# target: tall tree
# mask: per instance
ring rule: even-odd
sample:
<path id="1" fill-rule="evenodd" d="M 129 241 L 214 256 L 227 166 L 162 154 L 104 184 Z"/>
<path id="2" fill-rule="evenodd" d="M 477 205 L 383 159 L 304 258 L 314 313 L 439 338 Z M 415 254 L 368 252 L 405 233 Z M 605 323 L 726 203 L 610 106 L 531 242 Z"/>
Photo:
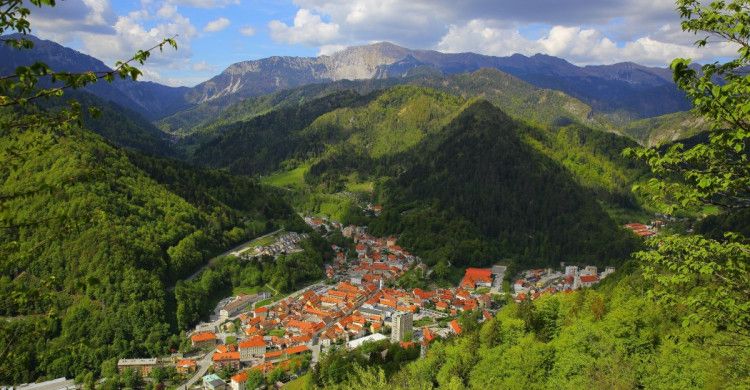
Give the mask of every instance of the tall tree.
<path id="1" fill-rule="evenodd" d="M 643 189 L 662 204 L 669 213 L 680 207 L 717 207 L 724 216 L 745 215 L 750 208 L 750 164 L 748 152 L 750 133 L 750 77 L 747 71 L 750 61 L 750 0 L 719 1 L 679 0 L 676 4 L 682 19 L 682 29 L 698 35 L 697 46 L 716 45 L 729 45 L 737 48 L 737 56 L 728 61 L 705 64 L 698 71 L 689 59 L 677 58 L 671 64 L 676 84 L 693 100 L 694 111 L 706 117 L 712 125 L 707 141 L 691 147 L 678 143 L 665 150 L 651 149 L 628 150 L 628 154 L 639 157 L 647 162 L 655 176 Z M 732 229 L 728 229 L 721 238 L 708 238 L 697 235 L 682 235 L 660 236 L 649 241 L 651 250 L 637 253 L 636 257 L 642 261 L 644 274 L 656 284 L 651 294 L 667 304 L 686 308 L 684 323 L 713 323 L 716 327 L 750 337 L 750 274 L 748 269 L 750 246 L 748 239 Z"/>

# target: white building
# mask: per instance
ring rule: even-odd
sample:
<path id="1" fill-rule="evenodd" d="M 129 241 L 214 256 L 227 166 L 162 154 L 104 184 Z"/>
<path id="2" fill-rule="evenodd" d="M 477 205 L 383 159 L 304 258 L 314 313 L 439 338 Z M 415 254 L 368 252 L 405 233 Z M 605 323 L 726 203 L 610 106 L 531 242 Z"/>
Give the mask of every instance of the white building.
<path id="1" fill-rule="evenodd" d="M 361 346 L 367 342 L 375 342 L 385 340 L 389 337 L 379 333 L 375 333 L 364 337 L 347 342 L 347 348 L 351 350 L 357 348 Z"/>
<path id="2" fill-rule="evenodd" d="M 412 332 L 413 322 L 412 312 L 399 312 L 394 314 L 392 318 L 391 333 L 391 342 L 398 342 L 403 341 L 406 335 Z"/>

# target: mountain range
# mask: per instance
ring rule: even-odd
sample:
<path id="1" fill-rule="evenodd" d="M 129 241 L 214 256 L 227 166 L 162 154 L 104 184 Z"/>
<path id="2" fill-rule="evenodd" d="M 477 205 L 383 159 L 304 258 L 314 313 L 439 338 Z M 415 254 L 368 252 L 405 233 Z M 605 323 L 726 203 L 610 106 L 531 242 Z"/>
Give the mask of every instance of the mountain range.
<path id="1" fill-rule="evenodd" d="M 437 51 L 409 49 L 385 42 L 368 45 L 351 47 L 328 56 L 310 57 L 272 57 L 232 64 L 220 74 L 193 87 L 170 87 L 151 82 L 116 81 L 110 86 L 99 84 L 87 87 L 91 93 L 114 102 L 154 120 L 209 102 L 226 105 L 248 98 L 315 83 L 323 83 L 341 80 L 386 79 L 461 74 L 485 68 L 497 69 L 540 88 L 559 90 L 586 103 L 597 113 L 605 114 L 619 125 L 632 119 L 646 118 L 686 110 L 691 106 L 671 80 L 671 70 L 664 68 L 648 67 L 629 62 L 610 65 L 577 66 L 557 57 L 539 54 L 531 56 L 515 54 L 506 58 L 469 53 L 442 53 Z M 99 60 L 53 42 L 32 37 L 36 47 L 32 50 L 20 51 L 0 46 L 0 71 L 7 72 L 20 65 L 28 65 L 41 58 L 56 71 L 105 70 L 109 68 Z"/>

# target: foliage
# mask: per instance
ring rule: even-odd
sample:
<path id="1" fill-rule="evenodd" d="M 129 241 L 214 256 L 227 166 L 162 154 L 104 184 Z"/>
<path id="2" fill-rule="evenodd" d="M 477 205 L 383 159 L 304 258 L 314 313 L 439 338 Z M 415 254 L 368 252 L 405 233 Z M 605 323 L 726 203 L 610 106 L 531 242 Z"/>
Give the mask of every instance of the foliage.
<path id="1" fill-rule="evenodd" d="M 460 336 L 431 343 L 425 358 L 408 363 L 395 373 L 379 372 L 377 368 L 365 365 L 336 386 L 343 387 L 365 384 L 361 388 L 429 389 L 436 388 L 600 388 L 605 389 L 656 388 L 742 388 L 750 385 L 750 361 L 747 354 L 737 354 L 736 347 L 724 346 L 736 342 L 734 334 L 704 325 L 681 326 L 678 314 L 644 296 L 641 291 L 651 285 L 638 274 L 608 277 L 599 291 L 587 290 L 544 297 L 528 304 L 534 314 L 532 328 L 527 328 L 520 305 L 512 304 L 501 309 L 496 316 L 473 330 L 467 330 Z"/>
<path id="2" fill-rule="evenodd" d="M 486 102 L 479 102 L 470 106 L 439 134 L 393 163 L 392 167 L 402 173 L 379 188 L 379 196 L 384 202 L 384 213 L 370 226 L 375 234 L 398 233 L 403 244 L 434 264 L 443 259 L 455 266 L 486 265 L 500 257 L 509 257 L 540 264 L 556 264 L 560 261 L 601 264 L 626 257 L 633 248 L 633 241 L 612 222 L 588 192 L 578 186 L 568 173 L 551 159 L 533 151 L 518 135 L 524 131 L 524 126 L 514 121 Z"/>
<path id="3" fill-rule="evenodd" d="M 368 343 L 351 351 L 339 348 L 334 349 L 325 354 L 314 368 L 312 372 L 311 382 L 318 386 L 338 388 L 335 386 L 342 383 L 348 378 L 358 382 L 361 378 L 351 374 L 358 372 L 368 376 L 375 372 L 379 382 L 384 382 L 384 373 L 392 373 L 405 363 L 416 359 L 419 355 L 419 347 L 415 346 L 404 350 L 398 343 L 392 344 L 386 340 Z M 369 367 L 377 370 L 370 372 Z"/>
<path id="4" fill-rule="evenodd" d="M 750 58 L 750 14 L 747 0 L 702 2 L 693 0 L 681 0 L 677 2 L 682 19 L 683 30 L 706 36 L 695 42 L 699 48 L 714 40 L 727 42 L 737 47 L 738 56 L 724 63 L 719 62 L 703 65 L 699 72 L 690 65 L 690 60 L 678 58 L 672 64 L 675 81 L 693 102 L 695 112 L 705 118 L 711 126 L 707 141 L 691 145 L 677 143 L 665 149 L 650 149 L 628 150 L 629 154 L 645 160 L 656 176 L 647 183 L 645 190 L 664 205 L 668 213 L 679 207 L 695 207 L 718 206 L 720 214 L 715 219 L 731 222 L 714 226 L 711 239 L 700 236 L 671 236 L 650 240 L 651 251 L 637 253 L 637 257 L 643 262 L 646 273 L 658 285 L 651 293 L 673 306 L 686 308 L 683 314 L 685 324 L 706 323 L 744 335 L 750 335 L 750 322 L 748 318 L 748 254 L 750 250 L 747 239 L 734 229 L 742 229 L 747 223 L 741 221 L 750 207 L 750 163 L 748 151 L 750 140 L 750 78 L 746 71 Z"/>
<path id="5" fill-rule="evenodd" d="M 247 261 L 229 256 L 216 260 L 196 278 L 190 281 L 178 281 L 175 288 L 176 313 L 178 327 L 182 330 L 188 329 L 209 314 L 220 299 L 227 296 L 232 289 L 248 287 L 269 286 L 282 293 L 288 293 L 305 283 L 323 278 L 323 258 L 331 259 L 332 255 L 329 243 L 314 232 L 310 238 L 301 242 L 304 251 L 287 255 L 282 255 L 275 259 L 265 258 L 259 260 Z"/>

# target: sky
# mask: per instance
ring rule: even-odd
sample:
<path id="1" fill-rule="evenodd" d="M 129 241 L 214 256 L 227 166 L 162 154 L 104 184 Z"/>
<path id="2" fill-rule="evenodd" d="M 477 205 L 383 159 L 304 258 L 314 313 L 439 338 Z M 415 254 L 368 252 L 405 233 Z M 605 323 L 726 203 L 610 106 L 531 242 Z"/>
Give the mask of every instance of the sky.
<path id="1" fill-rule="evenodd" d="M 490 55 L 507 56 L 516 53 L 527 55 L 542 53 L 561 57 L 577 65 L 602 64 L 630 61 L 652 66 L 667 66 L 675 57 L 688 57 L 702 63 L 734 55 L 736 49 L 727 44 L 715 43 L 699 49 L 692 44 L 700 37 L 682 31 L 673 0 L 284 0 L 59 0 L 54 8 L 32 9 L 32 32 L 41 38 L 52 40 L 100 59 L 111 66 L 118 60 L 128 58 L 138 50 L 148 48 L 166 37 L 177 35 L 179 49 L 155 53 L 143 68 L 145 79 L 169 85 L 193 86 L 219 73 L 232 63 L 274 56 L 314 56 L 334 53 L 348 46 L 387 41 L 412 49 L 430 49 L 446 52 L 473 52 Z"/>

